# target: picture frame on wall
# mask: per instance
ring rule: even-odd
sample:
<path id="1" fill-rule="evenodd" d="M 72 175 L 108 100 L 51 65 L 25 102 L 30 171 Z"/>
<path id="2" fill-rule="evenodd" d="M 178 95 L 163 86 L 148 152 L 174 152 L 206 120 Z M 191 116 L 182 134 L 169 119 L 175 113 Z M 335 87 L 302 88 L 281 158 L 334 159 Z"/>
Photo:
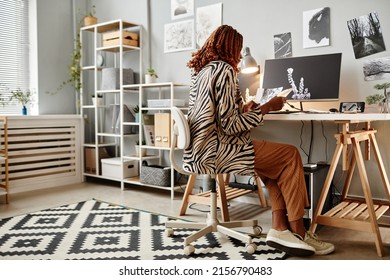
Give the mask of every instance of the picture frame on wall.
<path id="1" fill-rule="evenodd" d="M 180 19 L 193 16 L 194 14 L 194 0 L 171 0 L 171 19 L 173 20 Z"/>
<path id="2" fill-rule="evenodd" d="M 197 8 L 196 17 L 196 48 L 199 49 L 203 46 L 204 43 L 214 30 L 222 24 L 222 3 L 217 3 L 219 4 L 215 4 Z"/>
<path id="3" fill-rule="evenodd" d="M 194 19 L 177 22 L 169 23 L 164 25 L 164 51 L 165 53 L 182 51 L 194 49 L 194 20 Z"/>
<path id="4" fill-rule="evenodd" d="M 303 12 L 303 47 L 306 48 L 329 46 L 330 44 L 330 8 L 328 7 L 321 8 Z"/>

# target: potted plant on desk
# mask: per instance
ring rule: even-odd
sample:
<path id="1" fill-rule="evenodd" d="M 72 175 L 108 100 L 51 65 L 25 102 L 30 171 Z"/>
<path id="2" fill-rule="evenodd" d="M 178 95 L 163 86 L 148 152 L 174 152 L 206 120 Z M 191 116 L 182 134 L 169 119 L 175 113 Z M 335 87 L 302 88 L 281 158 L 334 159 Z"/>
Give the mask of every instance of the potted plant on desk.
<path id="1" fill-rule="evenodd" d="M 390 88 L 390 83 L 385 83 L 381 84 L 376 84 L 373 88 L 380 90 L 384 90 L 383 96 L 382 94 L 374 94 L 366 97 L 366 102 L 368 106 L 366 106 L 366 112 L 377 112 L 388 113 L 390 112 L 389 103 L 389 99 L 390 97 L 388 92 L 387 91 L 388 88 Z"/>

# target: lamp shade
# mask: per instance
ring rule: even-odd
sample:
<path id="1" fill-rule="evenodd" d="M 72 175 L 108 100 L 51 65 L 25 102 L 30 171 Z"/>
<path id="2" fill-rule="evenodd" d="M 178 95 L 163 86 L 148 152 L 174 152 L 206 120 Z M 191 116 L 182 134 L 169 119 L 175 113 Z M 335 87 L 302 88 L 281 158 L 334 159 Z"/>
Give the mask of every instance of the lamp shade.
<path id="1" fill-rule="evenodd" d="M 240 64 L 241 72 L 245 74 L 249 73 L 253 73 L 259 70 L 258 65 L 255 59 L 251 55 L 249 47 L 245 47 L 243 53 L 243 57 Z"/>

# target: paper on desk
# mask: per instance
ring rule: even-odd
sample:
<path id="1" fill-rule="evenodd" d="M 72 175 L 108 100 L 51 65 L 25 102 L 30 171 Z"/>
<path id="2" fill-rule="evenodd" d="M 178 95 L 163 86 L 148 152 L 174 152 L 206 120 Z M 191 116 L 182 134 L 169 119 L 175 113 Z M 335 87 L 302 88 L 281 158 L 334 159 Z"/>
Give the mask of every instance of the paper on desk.
<path id="1" fill-rule="evenodd" d="M 289 96 L 288 95 L 292 90 L 292 88 L 287 89 L 282 91 L 283 87 L 279 87 L 277 88 L 266 89 L 260 88 L 258 89 L 256 94 L 255 101 L 257 103 L 260 105 L 262 105 L 266 103 L 273 98 L 277 96 L 285 97 Z"/>

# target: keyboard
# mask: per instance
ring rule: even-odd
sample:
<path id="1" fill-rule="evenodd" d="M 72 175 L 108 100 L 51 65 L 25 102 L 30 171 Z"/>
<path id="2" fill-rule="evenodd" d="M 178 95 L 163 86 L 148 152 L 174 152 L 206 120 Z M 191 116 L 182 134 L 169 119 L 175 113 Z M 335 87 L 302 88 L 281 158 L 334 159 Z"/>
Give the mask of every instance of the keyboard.
<path id="1" fill-rule="evenodd" d="M 267 113 L 270 114 L 287 114 L 298 113 L 302 113 L 302 111 L 271 111 Z"/>
<path id="2" fill-rule="evenodd" d="M 328 114 L 332 112 L 328 111 L 312 109 L 308 109 L 310 110 L 298 111 L 289 111 L 285 110 L 279 111 L 271 111 L 267 113 L 269 114 L 292 114 L 296 113 L 307 114 Z"/>

